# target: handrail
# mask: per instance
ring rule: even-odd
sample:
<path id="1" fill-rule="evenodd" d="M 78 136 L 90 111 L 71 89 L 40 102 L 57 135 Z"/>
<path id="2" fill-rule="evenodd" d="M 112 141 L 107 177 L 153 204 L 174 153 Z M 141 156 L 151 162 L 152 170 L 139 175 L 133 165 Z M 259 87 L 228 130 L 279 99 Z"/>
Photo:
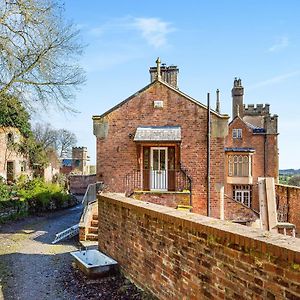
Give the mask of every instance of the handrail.
<path id="1" fill-rule="evenodd" d="M 89 184 L 87 188 L 84 196 L 82 201 L 83 207 L 83 212 L 80 219 L 80 224 L 85 224 L 87 212 L 89 209 L 90 204 L 96 202 L 97 198 L 97 193 L 101 190 L 103 189 L 103 182 L 97 182 L 95 183 Z"/>
<path id="2" fill-rule="evenodd" d="M 128 196 L 132 195 L 132 193 L 136 190 L 144 190 L 143 185 L 142 178 L 145 174 L 146 171 L 146 173 L 151 171 L 151 169 L 133 169 L 133 170 L 126 174 L 124 178 L 124 187 L 125 195 Z M 162 182 L 167 182 L 168 174 L 173 173 L 175 177 L 174 178 L 175 191 L 180 191 L 187 190 L 191 192 L 192 186 L 192 179 L 188 174 L 186 170 L 181 167 L 182 168 L 176 169 L 172 169 L 164 170 L 168 172 L 163 173 L 164 178 Z M 191 198 L 190 200 L 190 205 L 191 203 Z M 157 175 L 156 173 L 155 176 Z"/>

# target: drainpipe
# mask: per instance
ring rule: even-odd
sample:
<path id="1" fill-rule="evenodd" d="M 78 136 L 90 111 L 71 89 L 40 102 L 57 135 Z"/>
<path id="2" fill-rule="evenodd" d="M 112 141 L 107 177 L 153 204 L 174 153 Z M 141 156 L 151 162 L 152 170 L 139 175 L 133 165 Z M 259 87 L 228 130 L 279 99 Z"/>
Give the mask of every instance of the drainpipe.
<path id="1" fill-rule="evenodd" d="M 210 143 L 211 127 L 210 122 L 211 124 L 210 105 L 210 95 L 208 92 L 207 97 L 207 216 L 210 216 L 211 214 L 210 201 Z"/>
<path id="2" fill-rule="evenodd" d="M 267 135 L 265 132 L 264 137 L 264 177 L 266 177 L 266 173 L 267 157 L 267 152 L 266 154 L 267 146 L 266 148 L 267 144 Z"/>

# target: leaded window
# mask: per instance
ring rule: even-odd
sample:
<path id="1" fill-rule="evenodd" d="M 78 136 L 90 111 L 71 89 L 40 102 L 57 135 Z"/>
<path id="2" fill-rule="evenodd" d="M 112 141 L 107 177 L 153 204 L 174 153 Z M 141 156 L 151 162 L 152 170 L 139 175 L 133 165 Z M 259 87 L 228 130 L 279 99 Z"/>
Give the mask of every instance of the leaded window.
<path id="1" fill-rule="evenodd" d="M 251 156 L 247 155 L 242 155 L 239 154 L 235 155 L 229 155 L 228 158 L 228 164 L 229 173 L 228 175 L 232 177 L 246 177 L 251 176 Z"/>

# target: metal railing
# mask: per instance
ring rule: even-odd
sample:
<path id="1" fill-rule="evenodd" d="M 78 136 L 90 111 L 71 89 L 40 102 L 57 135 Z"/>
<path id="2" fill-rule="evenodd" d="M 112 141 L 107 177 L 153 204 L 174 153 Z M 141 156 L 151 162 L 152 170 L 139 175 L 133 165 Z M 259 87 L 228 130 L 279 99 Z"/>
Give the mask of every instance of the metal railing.
<path id="1" fill-rule="evenodd" d="M 84 196 L 82 201 L 83 207 L 83 212 L 80 219 L 80 225 L 85 225 L 86 221 L 86 215 L 87 217 L 89 210 L 90 212 L 90 204 L 91 204 L 97 201 L 97 193 L 103 189 L 103 183 L 101 182 L 95 182 L 97 183 L 89 184 L 87 188 Z"/>
<path id="2" fill-rule="evenodd" d="M 171 191 L 181 192 L 186 190 L 191 192 L 192 184 L 192 179 L 182 167 L 181 169 L 177 169 L 161 170 L 162 171 L 148 169 L 138 170 L 133 170 L 127 174 L 124 178 L 124 188 L 126 196 L 130 196 L 134 191 L 143 190 Z"/>

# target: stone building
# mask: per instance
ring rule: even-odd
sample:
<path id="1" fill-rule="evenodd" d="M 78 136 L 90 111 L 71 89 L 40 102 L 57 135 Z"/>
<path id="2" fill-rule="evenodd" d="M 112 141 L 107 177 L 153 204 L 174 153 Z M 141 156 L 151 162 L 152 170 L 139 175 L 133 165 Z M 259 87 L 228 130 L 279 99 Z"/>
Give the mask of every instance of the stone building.
<path id="1" fill-rule="evenodd" d="M 226 182 L 225 193 L 232 198 L 259 212 L 258 186 L 257 183 L 259 177 L 271 177 L 275 178 L 275 182 L 278 182 L 278 130 L 277 128 L 278 116 L 270 114 L 270 104 L 251 104 L 245 105 L 243 97 L 244 95 L 244 87 L 242 86 L 241 79 L 235 79 L 232 91 L 232 120 L 229 124 L 229 130 L 225 145 L 226 159 L 225 168 Z"/>
<path id="2" fill-rule="evenodd" d="M 95 174 L 95 166 L 92 166 L 88 164 L 90 157 L 88 156 L 88 152 L 87 147 L 72 147 L 72 158 L 66 158 L 62 159 L 61 163 L 60 172 L 67 175 L 71 173 L 73 174 L 82 175 L 86 175 Z"/>
<path id="3" fill-rule="evenodd" d="M 18 143 L 20 143 L 23 137 L 18 129 L 13 127 L 1 127 L 0 130 L 0 176 L 6 180 L 7 182 L 11 182 L 15 180 L 22 174 L 29 175 L 27 176 L 32 176 L 32 171 L 29 167 L 29 159 L 25 156 L 19 153 L 16 147 Z"/>
<path id="4" fill-rule="evenodd" d="M 143 88 L 108 111 L 98 116 L 93 116 L 94 134 L 97 139 L 97 181 L 103 181 L 107 191 L 124 193 L 135 198 L 174 207 L 181 205 L 191 205 L 195 213 L 208 214 L 207 198 L 209 193 L 210 203 L 210 216 L 220 217 L 220 199 L 225 183 L 224 171 L 225 165 L 224 156 L 225 138 L 227 134 L 229 116 L 211 110 L 211 122 L 210 181 L 211 187 L 208 194 L 207 141 L 207 115 L 207 107 L 178 89 L 178 67 L 161 65 L 157 59 L 157 66 L 150 68 L 150 83 Z"/>
<path id="5" fill-rule="evenodd" d="M 89 158 L 88 154 L 87 147 L 73 147 L 72 150 L 72 171 L 76 173 L 78 173 L 82 175 L 88 175 L 89 173 L 88 162 Z"/>

